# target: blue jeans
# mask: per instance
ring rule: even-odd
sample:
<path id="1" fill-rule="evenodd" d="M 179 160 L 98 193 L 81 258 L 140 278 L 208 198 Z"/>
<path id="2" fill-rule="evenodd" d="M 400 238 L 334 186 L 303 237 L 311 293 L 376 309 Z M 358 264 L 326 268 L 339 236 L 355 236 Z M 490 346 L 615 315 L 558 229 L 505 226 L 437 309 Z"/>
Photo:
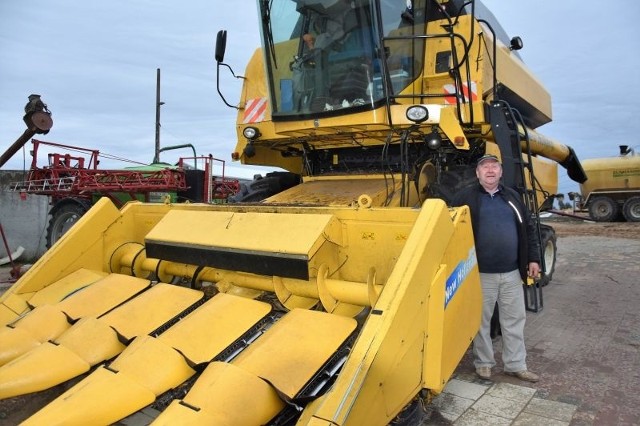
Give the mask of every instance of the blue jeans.
<path id="1" fill-rule="evenodd" d="M 526 351 L 524 339 L 524 330 L 526 315 L 522 282 L 519 271 L 515 270 L 507 273 L 480 273 L 483 295 L 483 308 L 481 326 L 479 331 L 473 341 L 474 364 L 476 368 L 481 367 L 492 367 L 496 365 L 492 340 L 490 334 L 490 322 L 493 314 L 496 300 L 498 304 L 499 316 L 502 335 L 502 359 L 505 372 L 514 372 L 527 370 L 526 361 Z"/>

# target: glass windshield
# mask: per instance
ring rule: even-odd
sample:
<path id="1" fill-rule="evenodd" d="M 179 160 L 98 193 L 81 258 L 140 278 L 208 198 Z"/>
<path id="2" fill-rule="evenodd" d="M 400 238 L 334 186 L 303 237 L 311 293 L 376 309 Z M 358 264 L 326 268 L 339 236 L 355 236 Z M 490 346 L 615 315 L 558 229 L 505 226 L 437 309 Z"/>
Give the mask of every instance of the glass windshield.
<path id="1" fill-rule="evenodd" d="M 327 114 L 348 108 L 359 109 L 372 108 L 384 98 L 384 81 L 388 81 L 389 92 L 397 93 L 407 87 L 419 74 L 423 50 L 415 47 L 422 41 L 395 39 L 385 43 L 385 51 L 381 52 L 380 35 L 395 37 L 416 34 L 415 27 L 424 32 L 424 25 L 414 25 L 412 1 L 402 0 L 385 0 L 379 3 L 382 19 L 378 19 L 374 0 L 259 0 L 262 9 L 266 64 L 274 119 L 292 116 Z M 387 58 L 386 65 L 381 63 L 383 57 Z M 414 52 L 420 52 L 417 58 Z"/>

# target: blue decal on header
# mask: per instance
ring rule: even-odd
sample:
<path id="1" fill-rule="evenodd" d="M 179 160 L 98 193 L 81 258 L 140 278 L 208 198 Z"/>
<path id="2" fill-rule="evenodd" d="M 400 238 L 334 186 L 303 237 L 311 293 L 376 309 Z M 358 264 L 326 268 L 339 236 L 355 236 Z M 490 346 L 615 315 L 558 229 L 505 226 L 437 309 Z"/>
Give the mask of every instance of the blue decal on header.
<path id="1" fill-rule="evenodd" d="M 475 251 L 475 247 L 472 247 L 469 251 L 467 259 L 460 262 L 452 272 L 446 281 L 445 294 L 445 308 L 453 297 L 458 289 L 466 278 L 473 267 L 476 265 L 477 261 Z"/>

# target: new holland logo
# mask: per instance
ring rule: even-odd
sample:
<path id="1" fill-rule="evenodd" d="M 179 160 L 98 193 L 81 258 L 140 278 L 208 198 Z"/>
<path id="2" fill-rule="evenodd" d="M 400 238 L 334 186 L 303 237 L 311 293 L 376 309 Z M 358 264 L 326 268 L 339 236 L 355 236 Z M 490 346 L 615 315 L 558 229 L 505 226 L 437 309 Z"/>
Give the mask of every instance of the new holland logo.
<path id="1" fill-rule="evenodd" d="M 459 262 L 459 263 L 448 278 L 447 277 L 445 288 L 445 308 L 452 299 L 477 262 L 475 251 L 475 247 L 472 247 L 469 251 L 467 258 Z"/>

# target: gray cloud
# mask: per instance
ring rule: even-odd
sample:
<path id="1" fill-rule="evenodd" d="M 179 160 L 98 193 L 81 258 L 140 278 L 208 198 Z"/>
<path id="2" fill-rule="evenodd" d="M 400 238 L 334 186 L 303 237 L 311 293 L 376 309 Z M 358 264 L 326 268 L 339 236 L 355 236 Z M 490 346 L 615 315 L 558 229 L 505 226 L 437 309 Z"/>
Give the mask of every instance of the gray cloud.
<path id="1" fill-rule="evenodd" d="M 42 139 L 87 147 L 146 163 L 153 158 L 155 130 L 155 100 L 156 68 L 162 71 L 161 141 L 163 146 L 193 143 L 200 154 L 209 154 L 228 161 L 229 171 L 249 177 L 264 170 L 230 163 L 230 153 L 235 147 L 235 111 L 225 106 L 219 98 L 215 88 L 214 44 L 217 30 L 228 29 L 227 61 L 239 75 L 259 43 L 255 5 L 251 0 L 235 1 L 233 7 L 220 7 L 219 3 L 204 0 L 176 1 L 134 1 L 86 2 L 75 0 L 34 0 L 27 3 L 17 0 L 0 1 L 0 147 L 7 147 L 23 132 L 22 109 L 30 93 L 40 93 L 53 112 L 55 128 Z M 510 36 L 519 35 L 524 39 L 523 60 L 551 93 L 554 111 L 554 121 L 536 130 L 554 139 L 573 147 L 581 159 L 616 155 L 618 144 L 637 145 L 631 126 L 640 114 L 640 86 L 634 82 L 640 66 L 636 45 L 640 38 L 640 28 L 635 22 L 640 15 L 640 3 L 628 0 L 588 3 L 578 0 L 522 0 L 518 1 L 484 0 Z M 241 83 L 228 75 L 223 78 L 225 96 L 233 104 L 239 97 Z M 576 190 L 577 186 L 560 171 L 560 192 Z M 23 168 L 22 154 L 18 154 L 4 168 Z M 104 167 L 118 167 L 104 162 Z"/>

